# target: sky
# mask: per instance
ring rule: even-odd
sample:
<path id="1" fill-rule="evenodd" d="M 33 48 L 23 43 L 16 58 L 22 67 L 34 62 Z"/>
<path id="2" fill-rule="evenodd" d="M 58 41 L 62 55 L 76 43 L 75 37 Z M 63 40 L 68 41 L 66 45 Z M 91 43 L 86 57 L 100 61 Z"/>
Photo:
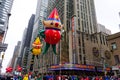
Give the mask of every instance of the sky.
<path id="1" fill-rule="evenodd" d="M 12 15 L 10 17 L 9 22 L 9 26 L 6 38 L 5 43 L 8 43 L 8 47 L 5 53 L 5 56 L 3 62 L 2 66 L 3 64 L 2 72 L 5 72 L 5 70 L 12 57 L 14 51 L 14 47 L 16 46 L 18 41 L 21 41 L 24 29 L 28 26 L 28 22 L 32 14 L 35 14 L 36 10 L 37 0 L 14 0 L 14 1 L 11 13 Z M 120 0 L 94 0 L 95 4 L 96 12 L 97 22 L 103 25 L 105 25 L 106 28 L 111 30 L 112 33 L 115 33 L 120 31 L 119 25 L 120 23 L 120 19 L 119 15 L 120 9 Z"/>
<path id="2" fill-rule="evenodd" d="M 106 28 L 111 30 L 112 33 L 115 33 L 120 31 L 119 25 L 120 23 L 120 18 L 119 14 L 120 10 L 120 0 L 94 0 L 96 9 L 97 22 L 102 24 L 105 25 Z"/>
<path id="3" fill-rule="evenodd" d="M 13 55 L 14 49 L 14 48 L 17 44 L 17 42 L 22 40 L 23 32 L 25 28 L 27 28 L 29 20 L 32 14 L 35 14 L 36 10 L 37 0 L 14 0 L 11 12 L 11 17 L 10 15 L 9 22 L 8 31 L 6 36 L 5 43 L 8 43 L 8 47 L 5 53 L 5 55 L 2 66 L 3 66 L 2 71 L 3 72 L 5 72 L 5 70 L 7 66 L 7 65 L 10 61 Z"/>

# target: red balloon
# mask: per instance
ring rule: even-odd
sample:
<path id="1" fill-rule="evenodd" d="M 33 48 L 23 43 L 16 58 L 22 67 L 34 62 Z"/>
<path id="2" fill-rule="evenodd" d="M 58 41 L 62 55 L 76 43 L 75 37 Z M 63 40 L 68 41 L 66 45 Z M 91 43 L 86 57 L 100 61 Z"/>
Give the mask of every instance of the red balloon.
<path id="1" fill-rule="evenodd" d="M 17 67 L 17 71 L 21 72 L 22 71 L 22 67 L 18 66 Z"/>
<path id="2" fill-rule="evenodd" d="M 45 32 L 45 42 L 49 43 L 50 44 L 56 44 L 60 41 L 61 37 L 61 34 L 59 30 L 50 29 L 46 29 Z"/>
<path id="3" fill-rule="evenodd" d="M 6 72 L 12 72 L 13 68 L 12 67 L 8 67 L 7 69 L 6 67 Z"/>

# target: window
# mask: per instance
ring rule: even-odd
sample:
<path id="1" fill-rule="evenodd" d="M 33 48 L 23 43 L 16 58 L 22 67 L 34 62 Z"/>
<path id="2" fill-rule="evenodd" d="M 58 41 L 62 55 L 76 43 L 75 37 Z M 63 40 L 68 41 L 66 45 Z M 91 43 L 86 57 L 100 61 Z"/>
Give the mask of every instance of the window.
<path id="1" fill-rule="evenodd" d="M 117 55 L 114 56 L 115 62 L 117 65 L 119 62 L 119 56 Z"/>
<path id="2" fill-rule="evenodd" d="M 115 42 L 111 44 L 112 51 L 113 50 L 117 49 L 117 46 Z"/>
<path id="3" fill-rule="evenodd" d="M 79 56 L 80 62 L 82 60 L 82 56 L 80 54 Z"/>
<path id="4" fill-rule="evenodd" d="M 84 56 L 84 63 L 86 66 L 86 58 Z"/>

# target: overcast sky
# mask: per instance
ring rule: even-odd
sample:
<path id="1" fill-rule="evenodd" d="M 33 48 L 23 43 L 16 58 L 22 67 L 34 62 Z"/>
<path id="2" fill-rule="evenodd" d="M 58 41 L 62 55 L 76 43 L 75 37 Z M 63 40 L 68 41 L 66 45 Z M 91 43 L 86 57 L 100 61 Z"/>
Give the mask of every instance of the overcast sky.
<path id="1" fill-rule="evenodd" d="M 116 32 L 120 31 L 119 25 L 120 23 L 120 18 L 119 14 L 120 10 L 120 0 L 94 0 L 95 2 L 96 12 L 97 18 L 97 22 L 102 24 L 105 25 L 106 28 L 111 30 L 112 33 L 116 33 Z"/>
<path id="2" fill-rule="evenodd" d="M 5 72 L 5 69 L 7 65 L 12 57 L 14 49 L 14 47 L 18 44 L 16 43 L 22 39 L 23 32 L 25 28 L 26 26 L 27 28 L 28 22 L 32 14 L 35 13 L 36 10 L 37 0 L 14 0 L 14 1 L 11 13 L 12 14 L 9 21 L 9 27 L 6 38 L 5 42 L 8 43 L 8 47 L 5 53 L 5 57 L 3 61 L 3 65 L 2 72 Z M 97 22 L 102 24 L 106 26 L 106 28 L 111 30 L 113 32 L 111 33 L 115 33 L 119 31 L 120 31 L 120 29 L 118 25 L 120 24 L 120 18 L 118 13 L 120 12 L 120 0 L 93 0 L 95 1 L 96 13 L 97 18 Z"/>
<path id="3" fill-rule="evenodd" d="M 37 2 L 37 0 L 14 0 L 14 2 L 12 8 L 11 15 L 9 21 L 9 26 L 5 42 L 8 43 L 8 47 L 5 53 L 5 57 L 4 58 L 2 72 L 5 72 L 6 67 L 12 57 L 14 51 L 14 47 L 16 46 L 18 41 L 21 41 L 23 34 L 24 29 L 28 26 L 28 23 L 30 18 L 32 14 L 35 14 Z"/>

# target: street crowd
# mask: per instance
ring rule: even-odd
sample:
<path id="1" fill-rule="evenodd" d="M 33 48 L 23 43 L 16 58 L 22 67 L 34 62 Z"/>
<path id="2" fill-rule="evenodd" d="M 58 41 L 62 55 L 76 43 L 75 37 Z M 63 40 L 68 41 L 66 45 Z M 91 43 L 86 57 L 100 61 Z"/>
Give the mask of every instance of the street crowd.
<path id="1" fill-rule="evenodd" d="M 120 80 L 120 78 L 113 76 L 84 76 L 70 75 L 54 75 L 56 76 L 52 75 L 46 75 L 42 77 L 42 75 L 40 78 L 40 74 L 37 78 L 34 79 L 36 80 Z M 43 78 L 44 79 L 42 79 L 42 78 Z"/>
<path id="2" fill-rule="evenodd" d="M 9 76 L 7 75 L 3 77 L 4 76 L 0 76 L 0 80 L 120 80 L 120 78 L 115 76 L 85 76 L 71 75 L 53 75 L 51 74 L 47 75 L 43 75 L 39 74 L 34 76 L 26 74 L 24 75 L 19 75 Z"/>

